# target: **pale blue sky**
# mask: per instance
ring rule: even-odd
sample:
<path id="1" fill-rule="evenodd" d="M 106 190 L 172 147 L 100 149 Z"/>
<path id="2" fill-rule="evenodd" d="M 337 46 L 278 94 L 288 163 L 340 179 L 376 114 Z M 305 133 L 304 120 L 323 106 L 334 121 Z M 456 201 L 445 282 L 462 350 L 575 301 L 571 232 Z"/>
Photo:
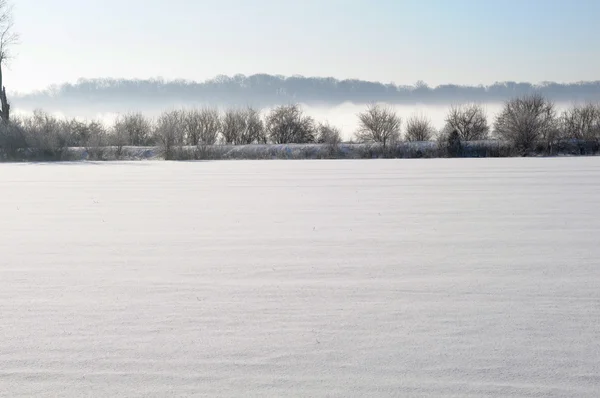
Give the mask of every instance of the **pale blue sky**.
<path id="1" fill-rule="evenodd" d="M 483 84 L 509 80 L 539 82 L 548 80 L 561 82 L 600 79 L 600 52 L 597 48 L 597 39 L 600 35 L 600 0 L 503 0 L 373 0 L 369 1 L 313 0 L 295 1 L 275 0 L 14 0 L 15 29 L 21 34 L 21 43 L 15 50 L 16 58 L 10 63 L 5 82 L 8 90 L 24 92 L 84 77 L 157 77 L 202 80 L 219 75 L 265 73 L 286 75 L 329 76 L 411 84 L 421 79 L 433 85 L 446 83 Z"/>

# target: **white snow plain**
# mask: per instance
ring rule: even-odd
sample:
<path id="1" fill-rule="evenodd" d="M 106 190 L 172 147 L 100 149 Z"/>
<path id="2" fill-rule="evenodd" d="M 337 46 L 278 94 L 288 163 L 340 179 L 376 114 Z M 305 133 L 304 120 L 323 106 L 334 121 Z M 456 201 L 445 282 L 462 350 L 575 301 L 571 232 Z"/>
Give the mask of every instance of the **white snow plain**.
<path id="1" fill-rule="evenodd" d="M 540 158 L 520 159 L 161 162 L 43 164 L 0 164 L 0 395 L 8 397 L 31 396 L 91 397 L 182 396 L 280 397 L 285 396 L 389 397 L 434 396 L 597 397 L 600 389 L 600 158 Z"/>

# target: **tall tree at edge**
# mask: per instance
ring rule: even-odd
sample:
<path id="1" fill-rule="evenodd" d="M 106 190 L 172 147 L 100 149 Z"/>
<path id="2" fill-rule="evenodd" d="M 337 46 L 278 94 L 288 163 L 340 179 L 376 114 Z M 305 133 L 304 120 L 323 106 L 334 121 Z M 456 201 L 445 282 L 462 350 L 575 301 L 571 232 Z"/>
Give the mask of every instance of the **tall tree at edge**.
<path id="1" fill-rule="evenodd" d="M 6 0 L 0 0 L 0 119 L 4 122 L 8 122 L 10 117 L 10 106 L 6 94 L 6 89 L 3 80 L 3 72 L 2 68 L 11 57 L 10 48 L 18 42 L 19 36 L 13 32 L 13 27 L 14 25 L 12 11 L 12 5 Z"/>

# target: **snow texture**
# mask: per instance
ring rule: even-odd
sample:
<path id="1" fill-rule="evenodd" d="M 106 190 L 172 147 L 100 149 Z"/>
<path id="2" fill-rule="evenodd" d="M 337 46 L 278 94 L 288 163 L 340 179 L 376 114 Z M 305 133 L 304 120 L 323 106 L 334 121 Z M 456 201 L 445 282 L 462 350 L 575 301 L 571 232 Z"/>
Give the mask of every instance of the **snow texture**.
<path id="1" fill-rule="evenodd" d="M 116 397 L 221 396 L 241 397 L 320 396 L 352 397 L 433 396 L 597 397 L 600 389 L 600 158 L 171 162 L 20 164 L 0 164 L 0 396 Z"/>

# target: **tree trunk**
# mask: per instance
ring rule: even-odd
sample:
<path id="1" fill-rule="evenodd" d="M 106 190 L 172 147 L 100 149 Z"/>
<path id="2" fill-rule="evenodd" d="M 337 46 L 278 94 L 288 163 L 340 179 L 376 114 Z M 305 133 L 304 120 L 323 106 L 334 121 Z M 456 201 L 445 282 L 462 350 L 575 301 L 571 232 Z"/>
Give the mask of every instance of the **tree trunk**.
<path id="1" fill-rule="evenodd" d="M 6 94 L 6 90 L 3 85 L 2 66 L 0 62 L 0 85 L 1 89 L 0 94 L 0 119 L 4 122 L 8 122 L 10 115 L 10 105 L 8 102 Z"/>

